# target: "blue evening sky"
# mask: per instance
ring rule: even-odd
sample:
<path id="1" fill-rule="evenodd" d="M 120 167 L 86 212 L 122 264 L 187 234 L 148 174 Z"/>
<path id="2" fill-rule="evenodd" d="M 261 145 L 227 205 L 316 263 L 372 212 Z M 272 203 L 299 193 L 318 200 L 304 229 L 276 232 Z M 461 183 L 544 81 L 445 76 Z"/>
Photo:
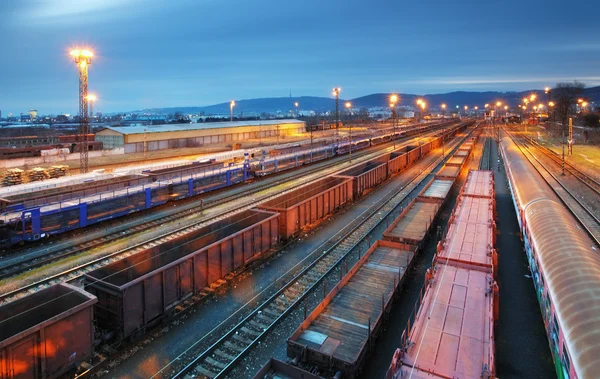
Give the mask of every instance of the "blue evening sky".
<path id="1" fill-rule="evenodd" d="M 377 92 L 436 93 L 460 90 L 522 90 L 552 85 L 558 81 L 579 79 L 589 86 L 600 84 L 599 0 L 574 3 L 554 0 L 467 0 L 457 1 L 443 0 L 397 1 L 321 0 L 2 0 L 0 4 L 0 110 L 17 114 L 35 107 L 41 114 L 77 111 L 77 71 L 68 54 L 70 46 L 91 46 L 96 54 L 90 70 L 90 90 L 99 96 L 94 109 L 107 112 L 155 107 L 208 105 L 235 99 L 288 96 L 291 89 L 293 95 L 329 96 L 332 86 L 342 86 L 342 98 L 351 98 Z"/>

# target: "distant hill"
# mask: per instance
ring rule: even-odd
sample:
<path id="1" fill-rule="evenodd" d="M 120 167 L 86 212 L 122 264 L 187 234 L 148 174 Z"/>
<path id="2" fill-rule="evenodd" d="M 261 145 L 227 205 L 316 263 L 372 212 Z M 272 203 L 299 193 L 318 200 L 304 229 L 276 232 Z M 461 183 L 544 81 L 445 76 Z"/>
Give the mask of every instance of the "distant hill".
<path id="1" fill-rule="evenodd" d="M 427 94 L 422 96 L 413 94 L 398 94 L 400 98 L 400 105 L 415 105 L 417 98 L 423 98 L 430 106 L 437 107 L 444 102 L 449 108 L 462 107 L 467 104 L 470 108 L 476 105 L 481 107 L 486 103 L 492 103 L 500 101 L 514 105 L 519 104 L 522 98 L 533 93 L 537 94 L 539 99 L 547 100 L 547 95 L 541 90 L 533 90 L 517 92 L 505 92 L 489 91 L 485 92 L 463 91 L 452 92 L 443 94 Z M 300 110 L 328 111 L 335 108 L 335 102 L 334 98 L 307 96 L 293 98 L 285 97 L 236 100 L 235 112 L 238 116 L 242 112 L 247 115 L 265 112 L 274 114 L 278 112 L 284 114 L 294 109 L 294 102 L 298 101 Z M 195 114 L 203 112 L 207 115 L 216 114 L 229 114 L 229 102 L 207 106 L 191 107 L 179 107 L 144 109 L 135 112 L 141 112 L 171 114 L 178 112 L 185 114 Z M 387 106 L 389 99 L 389 93 L 378 93 L 351 99 L 340 99 L 340 108 L 346 100 L 351 102 L 353 107 L 374 107 Z M 600 86 L 586 88 L 584 96 L 591 101 L 600 102 Z"/>

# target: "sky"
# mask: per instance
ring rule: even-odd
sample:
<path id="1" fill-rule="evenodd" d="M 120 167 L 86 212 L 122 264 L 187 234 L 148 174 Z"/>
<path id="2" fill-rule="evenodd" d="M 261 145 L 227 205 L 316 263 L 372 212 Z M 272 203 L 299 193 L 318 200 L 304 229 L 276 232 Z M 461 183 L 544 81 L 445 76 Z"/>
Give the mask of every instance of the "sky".
<path id="1" fill-rule="evenodd" d="M 345 99 L 383 92 L 426 94 L 468 90 L 516 91 L 540 88 L 562 81 L 581 80 L 589 86 L 600 85 L 599 1 L 572 3 L 554 0 L 456 0 L 393 1 L 389 0 L 303 0 L 299 1 L 255 0 L 1 0 L 0 6 L 0 109 L 3 115 L 36 109 L 42 114 L 77 113 L 78 78 L 77 69 L 68 54 L 71 47 L 91 47 L 95 54 L 89 73 L 89 89 L 99 96 L 94 110 L 108 112 L 177 106 L 201 106 L 241 99 L 292 96 L 331 96 L 331 88 L 340 86 Z"/>

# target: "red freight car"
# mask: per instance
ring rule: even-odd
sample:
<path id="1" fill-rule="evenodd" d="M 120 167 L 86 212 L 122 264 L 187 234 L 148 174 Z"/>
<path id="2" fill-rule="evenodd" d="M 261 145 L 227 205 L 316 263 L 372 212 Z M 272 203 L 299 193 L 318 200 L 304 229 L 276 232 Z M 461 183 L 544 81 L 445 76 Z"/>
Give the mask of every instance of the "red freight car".
<path id="1" fill-rule="evenodd" d="M 85 275 L 86 289 L 98 297 L 98 302 L 95 308 L 96 318 L 102 328 L 115 331 L 118 337 L 124 338 L 138 332 L 143 333 L 144 329 L 174 311 L 175 307 L 184 300 L 269 250 L 277 245 L 279 239 L 278 228 L 278 214 L 270 212 L 254 210 L 247 210 L 193 231 L 91 272 Z"/>
<path id="2" fill-rule="evenodd" d="M 59 377 L 72 370 L 81 362 L 89 358 L 93 352 L 93 304 L 97 301 L 95 297 L 69 284 L 57 284 L 28 296 L 0 306 L 0 378 L 15 379 L 50 379 Z"/>
<path id="3" fill-rule="evenodd" d="M 267 210 L 280 213 L 280 226 L 279 230 L 282 237 L 287 239 L 292 237 L 308 226 L 316 223 L 321 220 L 326 216 L 333 213 L 339 208 L 352 200 L 352 179 L 343 177 L 327 177 L 277 197 L 264 203 L 259 205 L 259 209 Z"/>

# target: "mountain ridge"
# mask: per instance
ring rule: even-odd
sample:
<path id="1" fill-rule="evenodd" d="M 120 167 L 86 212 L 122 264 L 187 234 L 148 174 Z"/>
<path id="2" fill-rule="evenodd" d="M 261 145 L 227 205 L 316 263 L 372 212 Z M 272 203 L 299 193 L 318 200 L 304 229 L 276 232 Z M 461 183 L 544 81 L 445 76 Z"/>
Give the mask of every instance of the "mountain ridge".
<path id="1" fill-rule="evenodd" d="M 466 105 L 470 107 L 477 106 L 483 107 L 487 103 L 493 103 L 499 101 L 513 105 L 521 104 L 521 99 L 534 93 L 545 103 L 549 100 L 543 90 L 531 90 L 527 91 L 456 91 L 440 94 L 430 94 L 420 95 L 399 93 L 400 100 L 397 106 L 416 106 L 416 100 L 421 97 L 429 106 L 433 105 L 435 109 L 444 102 L 450 109 L 457 107 L 461 108 Z M 273 97 L 235 100 L 236 104 L 234 111 L 236 115 L 246 114 L 275 113 L 281 113 L 286 114 L 290 111 L 295 111 L 294 103 L 299 102 L 298 110 L 309 110 L 321 112 L 335 109 L 335 99 L 328 97 L 306 96 L 298 97 Z M 203 106 L 195 106 L 152 108 L 133 111 L 133 113 L 158 113 L 167 114 L 172 113 L 195 114 L 204 112 L 206 115 L 229 114 L 229 102 Z M 340 99 L 340 109 L 342 110 L 345 102 L 350 101 L 353 108 L 387 107 L 390 93 L 375 93 L 351 99 Z M 590 101 L 600 101 L 600 86 L 585 88 L 583 96 Z"/>

